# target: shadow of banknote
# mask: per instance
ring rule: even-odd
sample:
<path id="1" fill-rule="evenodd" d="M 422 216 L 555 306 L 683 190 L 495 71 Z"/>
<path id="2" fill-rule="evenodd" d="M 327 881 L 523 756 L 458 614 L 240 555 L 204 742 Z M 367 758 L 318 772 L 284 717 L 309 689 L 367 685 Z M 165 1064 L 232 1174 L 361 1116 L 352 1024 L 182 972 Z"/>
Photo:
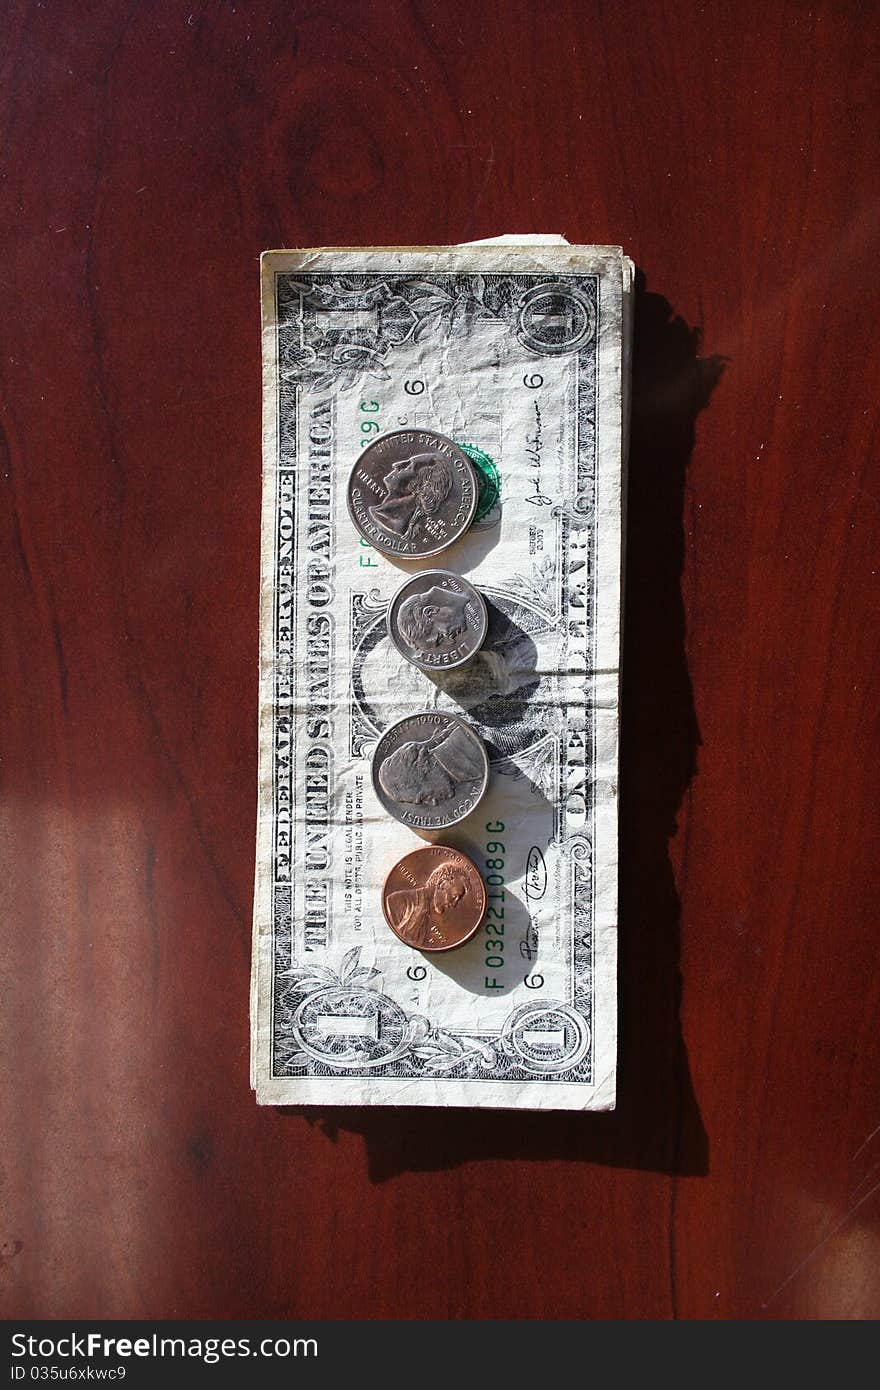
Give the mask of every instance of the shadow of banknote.
<path id="1" fill-rule="evenodd" d="M 709 1171 L 709 1143 L 695 1094 L 681 1025 L 680 902 L 669 852 L 682 800 L 695 774 L 700 738 L 687 662 L 681 580 L 685 554 L 684 509 L 686 473 L 693 448 L 697 416 L 706 408 L 724 369 L 725 358 L 700 356 L 701 330 L 689 327 L 660 295 L 649 293 L 642 273 L 636 279 L 631 440 L 629 462 L 621 749 L 619 996 L 619 1057 L 616 1110 L 604 1113 L 560 1112 L 534 1113 L 481 1110 L 419 1111 L 417 1124 L 394 1110 L 287 1109 L 320 1126 L 332 1141 L 340 1129 L 364 1135 L 372 1180 L 380 1182 L 403 1171 L 436 1170 L 482 1159 L 575 1160 L 682 1175 L 703 1175 Z"/>

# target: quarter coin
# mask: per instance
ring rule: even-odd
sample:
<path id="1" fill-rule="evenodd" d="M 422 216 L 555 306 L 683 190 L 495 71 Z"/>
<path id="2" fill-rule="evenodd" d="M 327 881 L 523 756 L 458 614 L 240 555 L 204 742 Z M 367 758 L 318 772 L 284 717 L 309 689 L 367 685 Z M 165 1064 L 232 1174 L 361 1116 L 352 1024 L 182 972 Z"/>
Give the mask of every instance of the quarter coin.
<path id="1" fill-rule="evenodd" d="M 378 437 L 362 452 L 350 474 L 347 497 L 350 515 L 361 536 L 383 554 L 413 559 L 429 557 L 446 550 L 465 533 L 475 514 L 480 489 L 473 465 L 457 444 L 436 432 L 423 430 L 397 430 Z"/>
<path id="2" fill-rule="evenodd" d="M 379 739 L 372 760 L 372 782 L 377 798 L 388 813 L 400 822 L 418 830 L 440 830 L 458 823 L 472 812 L 486 791 L 489 775 L 488 757 L 482 740 L 472 727 L 459 716 L 447 712 L 425 711 L 404 718 L 391 725 Z"/>
<path id="3" fill-rule="evenodd" d="M 462 945 L 474 936 L 484 918 L 487 901 L 485 886 L 477 868 L 467 856 L 449 847 L 433 845 L 414 850 L 398 861 L 387 876 L 382 895 L 383 914 L 392 930 L 403 943 L 419 950 L 429 952 L 447 951 Z"/>
<path id="4" fill-rule="evenodd" d="M 485 601 L 477 590 L 465 578 L 443 570 L 426 570 L 407 579 L 394 594 L 388 606 L 387 625 L 389 637 L 401 654 L 418 667 L 428 671 L 455 668 L 467 662 L 482 647 L 488 628 L 488 614 Z"/>

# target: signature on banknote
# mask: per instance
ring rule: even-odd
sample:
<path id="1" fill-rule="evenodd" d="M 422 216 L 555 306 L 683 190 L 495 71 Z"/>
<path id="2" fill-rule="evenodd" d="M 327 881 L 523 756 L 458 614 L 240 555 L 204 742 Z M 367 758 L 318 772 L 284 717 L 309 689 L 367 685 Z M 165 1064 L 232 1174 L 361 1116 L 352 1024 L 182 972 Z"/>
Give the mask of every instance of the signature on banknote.
<path id="1" fill-rule="evenodd" d="M 543 493 L 541 482 L 541 458 L 544 445 L 544 435 L 541 411 L 538 402 L 534 400 L 533 405 L 535 414 L 534 433 L 527 435 L 525 451 L 530 471 L 531 494 L 525 499 L 534 505 L 541 507 L 551 505 L 553 499 Z"/>
<path id="2" fill-rule="evenodd" d="M 538 933 L 533 923 L 529 923 L 525 936 L 520 940 L 519 947 L 521 958 L 531 961 L 536 957 L 538 949 Z"/>
<path id="3" fill-rule="evenodd" d="M 548 877 L 546 865 L 542 851 L 538 846 L 532 846 L 527 855 L 524 883 L 524 891 L 527 899 L 531 901 L 543 898 L 547 888 Z"/>

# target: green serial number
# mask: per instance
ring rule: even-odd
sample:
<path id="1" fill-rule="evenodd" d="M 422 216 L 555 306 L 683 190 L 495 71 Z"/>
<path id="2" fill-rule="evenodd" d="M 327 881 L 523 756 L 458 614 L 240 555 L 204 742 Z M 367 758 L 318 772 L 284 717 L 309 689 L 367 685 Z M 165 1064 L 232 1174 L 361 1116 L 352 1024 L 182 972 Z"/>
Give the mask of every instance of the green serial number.
<path id="1" fill-rule="evenodd" d="M 381 432 L 380 424 L 376 419 L 366 418 L 360 421 L 360 447 L 364 448 L 373 442 L 374 437 Z M 360 552 L 358 558 L 359 567 L 365 568 L 378 567 L 378 561 L 373 547 L 365 539 L 360 538 Z M 361 400 L 360 405 L 360 410 L 369 416 L 379 411 L 380 407 L 377 400 Z"/>
<path id="2" fill-rule="evenodd" d="M 504 967 L 505 893 L 505 844 L 499 840 L 491 839 L 486 843 L 485 876 L 488 904 L 484 928 L 487 972 L 500 970 Z M 499 820 L 486 823 L 486 833 L 495 836 L 505 831 L 505 823 Z M 487 990 L 502 989 L 504 984 L 493 974 L 486 973 L 484 985 Z"/>

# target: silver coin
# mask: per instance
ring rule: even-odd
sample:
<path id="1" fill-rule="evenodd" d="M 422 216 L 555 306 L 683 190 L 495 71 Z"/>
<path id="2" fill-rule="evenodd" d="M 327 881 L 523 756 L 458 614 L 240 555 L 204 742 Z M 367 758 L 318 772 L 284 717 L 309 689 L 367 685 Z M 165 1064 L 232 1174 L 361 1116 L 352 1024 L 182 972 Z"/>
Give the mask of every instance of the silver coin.
<path id="1" fill-rule="evenodd" d="M 424 711 L 401 719 L 389 727 L 378 742 L 372 759 L 372 783 L 379 801 L 388 813 L 401 822 L 416 829 L 431 830 L 443 829 L 461 821 L 473 811 L 486 791 L 489 775 L 488 757 L 481 738 L 468 723 L 456 715 L 438 711 Z"/>
<path id="2" fill-rule="evenodd" d="M 362 452 L 350 474 L 347 497 L 350 515 L 361 536 L 383 554 L 412 558 L 428 558 L 448 548 L 464 534 L 474 517 L 480 487 L 471 461 L 454 442 L 435 432 L 424 430 L 397 430 L 379 437 Z"/>
<path id="3" fill-rule="evenodd" d="M 488 612 L 482 595 L 465 578 L 443 570 L 426 570 L 407 579 L 393 595 L 387 610 L 387 626 L 389 637 L 402 655 L 415 665 L 427 671 L 456 668 L 467 662 L 482 646 L 488 630 Z"/>

